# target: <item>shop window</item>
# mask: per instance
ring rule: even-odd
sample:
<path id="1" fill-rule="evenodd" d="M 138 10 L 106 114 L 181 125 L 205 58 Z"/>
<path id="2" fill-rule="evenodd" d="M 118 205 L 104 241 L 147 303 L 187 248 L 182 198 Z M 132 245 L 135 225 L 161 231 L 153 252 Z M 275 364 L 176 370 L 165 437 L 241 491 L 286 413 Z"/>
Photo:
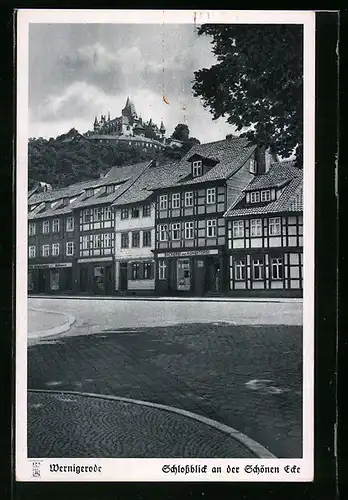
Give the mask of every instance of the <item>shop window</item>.
<path id="1" fill-rule="evenodd" d="M 131 271 L 132 279 L 133 280 L 139 280 L 140 278 L 140 263 L 132 263 Z"/>
<path id="2" fill-rule="evenodd" d="M 60 276 L 59 271 L 51 270 L 50 275 L 50 290 L 52 291 L 59 290 L 59 278 Z"/>
<path id="3" fill-rule="evenodd" d="M 236 238 L 243 238 L 244 236 L 244 222 L 243 220 L 239 220 L 237 221 L 233 221 L 233 237 Z"/>
<path id="4" fill-rule="evenodd" d="M 144 274 L 144 279 L 152 279 L 153 277 L 153 263 L 151 262 L 144 262 L 143 266 Z"/>
<path id="5" fill-rule="evenodd" d="M 250 236 L 253 237 L 262 236 L 262 220 L 260 219 L 251 219 L 250 224 Z"/>
<path id="6" fill-rule="evenodd" d="M 185 195 L 185 207 L 192 207 L 193 205 L 193 192 L 186 192 Z"/>
<path id="7" fill-rule="evenodd" d="M 129 215 L 129 211 L 128 207 L 126 208 L 122 208 L 121 211 L 121 219 L 128 219 Z"/>
<path id="8" fill-rule="evenodd" d="M 128 233 L 121 233 L 121 248 L 128 248 L 129 246 L 129 237 Z"/>
<path id="9" fill-rule="evenodd" d="M 29 236 L 32 236 L 36 234 L 36 224 L 34 223 L 29 223 L 28 232 Z"/>
<path id="10" fill-rule="evenodd" d="M 159 280 L 165 280 L 167 277 L 167 266 L 165 260 L 161 259 L 158 263 L 158 274 Z"/>
<path id="11" fill-rule="evenodd" d="M 193 221 L 188 221 L 190 222 L 185 222 L 185 239 L 193 239 L 194 235 L 194 225 Z"/>
<path id="12" fill-rule="evenodd" d="M 144 204 L 143 207 L 143 217 L 149 217 L 151 214 L 151 204 Z"/>
<path id="13" fill-rule="evenodd" d="M 134 248 L 138 248 L 140 245 L 140 232 L 133 232 L 132 235 L 132 247 Z"/>
<path id="14" fill-rule="evenodd" d="M 52 232 L 59 232 L 59 228 L 60 224 L 59 223 L 59 219 L 53 219 L 52 224 Z"/>
<path id="15" fill-rule="evenodd" d="M 95 266 L 93 270 L 94 284 L 94 285 L 97 290 L 104 291 L 104 268 L 100 266 Z"/>
<path id="16" fill-rule="evenodd" d="M 207 204 L 214 204 L 216 201 L 216 188 L 208 188 L 206 194 L 206 200 Z"/>
<path id="17" fill-rule="evenodd" d="M 36 254 L 36 247 L 34 246 L 29 246 L 29 258 L 35 258 Z"/>
<path id="18" fill-rule="evenodd" d="M 29 271 L 28 274 L 28 291 L 32 291 L 34 290 L 34 286 L 33 273 Z"/>
<path id="19" fill-rule="evenodd" d="M 281 257 L 271 258 L 271 276 L 273 280 L 281 280 L 283 277 L 283 260 Z"/>
<path id="20" fill-rule="evenodd" d="M 175 209 L 180 208 L 180 193 L 176 193 L 172 194 L 172 209 Z"/>
<path id="21" fill-rule="evenodd" d="M 252 263 L 253 279 L 256 280 L 262 280 L 263 278 L 263 271 L 264 267 L 263 260 L 258 258 L 254 259 L 253 259 Z"/>
<path id="22" fill-rule="evenodd" d="M 235 260 L 234 267 L 235 279 L 236 281 L 240 281 L 245 280 L 245 261 L 241 259 L 237 259 L 239 260 Z"/>
<path id="23" fill-rule="evenodd" d="M 181 224 L 179 223 L 173 223 L 172 226 L 172 240 L 179 240 L 180 238 L 180 234 Z"/>
<path id="24" fill-rule="evenodd" d="M 207 237 L 216 237 L 216 220 L 207 220 Z"/>
<path id="25" fill-rule="evenodd" d="M 151 231 L 144 231 L 143 234 L 143 246 L 146 247 L 150 247 L 151 245 Z"/>
<path id="26" fill-rule="evenodd" d="M 281 228 L 280 217 L 276 217 L 274 218 L 270 218 L 269 221 L 269 234 L 270 236 L 279 235 L 281 234 Z"/>

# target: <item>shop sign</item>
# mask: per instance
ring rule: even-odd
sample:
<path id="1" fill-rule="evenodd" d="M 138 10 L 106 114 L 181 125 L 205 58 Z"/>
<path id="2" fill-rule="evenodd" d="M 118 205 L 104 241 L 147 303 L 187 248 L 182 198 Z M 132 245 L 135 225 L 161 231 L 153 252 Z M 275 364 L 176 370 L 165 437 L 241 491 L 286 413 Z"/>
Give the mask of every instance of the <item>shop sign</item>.
<path id="1" fill-rule="evenodd" d="M 42 269 L 46 268 L 50 269 L 55 268 L 67 268 L 72 267 L 72 263 L 52 263 L 50 264 L 37 264 L 29 265 L 29 269 Z"/>
<path id="2" fill-rule="evenodd" d="M 188 257 L 192 256 L 209 255 L 214 255 L 218 254 L 218 249 L 203 249 L 201 250 L 184 251 L 174 252 L 167 252 L 158 254 L 158 258 L 165 257 Z"/>
<path id="3" fill-rule="evenodd" d="M 85 258 L 81 258 L 77 260 L 78 263 L 82 263 L 97 262 L 105 262 L 112 261 L 113 259 L 112 255 L 108 257 L 103 257 Z"/>

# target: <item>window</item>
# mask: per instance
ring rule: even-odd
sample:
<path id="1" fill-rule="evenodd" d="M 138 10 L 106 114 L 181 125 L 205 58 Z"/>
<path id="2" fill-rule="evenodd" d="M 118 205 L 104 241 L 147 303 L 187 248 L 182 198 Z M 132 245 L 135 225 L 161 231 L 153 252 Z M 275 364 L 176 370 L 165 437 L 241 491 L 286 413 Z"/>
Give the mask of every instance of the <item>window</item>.
<path id="1" fill-rule="evenodd" d="M 89 248 L 89 236 L 83 236 L 82 239 L 82 249 L 84 250 L 88 250 Z"/>
<path id="2" fill-rule="evenodd" d="M 105 235 L 104 233 L 104 247 L 109 248 L 111 247 L 111 235 L 110 233 L 106 233 Z"/>
<path id="3" fill-rule="evenodd" d="M 66 245 L 66 255 L 69 256 L 73 256 L 74 254 L 74 242 L 67 242 Z"/>
<path id="4" fill-rule="evenodd" d="M 121 219 L 128 219 L 129 215 L 129 210 L 127 206 L 126 208 L 122 208 L 121 211 Z"/>
<path id="5" fill-rule="evenodd" d="M 159 274 L 158 272 L 159 281 L 160 280 L 165 280 L 167 277 L 167 268 L 165 260 L 159 260 L 158 267 Z"/>
<path id="6" fill-rule="evenodd" d="M 168 237 L 168 227 L 165 223 L 165 225 L 160 225 L 160 241 L 167 241 Z"/>
<path id="7" fill-rule="evenodd" d="M 207 220 L 207 237 L 216 237 L 216 220 Z"/>
<path id="8" fill-rule="evenodd" d="M 137 248 L 140 246 L 140 232 L 133 232 L 132 235 L 132 247 Z"/>
<path id="9" fill-rule="evenodd" d="M 250 173 L 254 173 L 255 175 L 256 171 L 256 161 L 254 159 L 250 159 Z"/>
<path id="10" fill-rule="evenodd" d="M 160 198 L 160 210 L 167 210 L 167 206 L 168 202 L 167 195 L 161 195 Z"/>
<path id="11" fill-rule="evenodd" d="M 260 192 L 256 191 L 255 192 L 251 192 L 250 197 L 251 204 L 252 203 L 256 203 L 260 202 Z"/>
<path id="12" fill-rule="evenodd" d="M 94 207 L 93 214 L 93 218 L 94 222 L 98 222 L 101 221 L 101 209 L 100 207 L 96 207 L 95 209 Z"/>
<path id="13" fill-rule="evenodd" d="M 59 243 L 55 243 L 53 244 L 52 245 L 52 256 L 58 256 L 60 252 L 60 245 Z"/>
<path id="14" fill-rule="evenodd" d="M 179 223 L 173 223 L 172 226 L 172 240 L 179 240 L 180 238 L 180 234 L 181 224 Z"/>
<path id="15" fill-rule="evenodd" d="M 140 214 L 139 208 L 137 207 L 132 207 L 131 213 L 131 217 L 134 218 L 139 218 Z"/>
<path id="16" fill-rule="evenodd" d="M 192 165 L 192 169 L 193 177 L 201 176 L 202 174 L 202 161 L 200 160 L 196 161 L 193 161 Z"/>
<path id="17" fill-rule="evenodd" d="M 42 226 L 42 232 L 45 233 L 49 233 L 49 222 L 50 221 L 47 220 L 43 221 Z"/>
<path id="18" fill-rule="evenodd" d="M 151 231 L 144 231 L 143 234 L 143 246 L 146 247 L 150 247 L 151 245 Z"/>
<path id="19" fill-rule="evenodd" d="M 36 254 L 36 247 L 34 246 L 29 246 L 29 258 L 35 258 Z"/>
<path id="20" fill-rule="evenodd" d="M 86 192 L 86 197 L 92 197 L 94 194 L 94 189 L 87 189 Z"/>
<path id="21" fill-rule="evenodd" d="M 191 222 L 185 222 L 185 239 L 193 239 L 194 235 L 194 225 L 193 221 L 189 221 Z"/>
<path id="22" fill-rule="evenodd" d="M 74 229 L 74 218 L 72 217 L 68 217 L 66 223 L 66 230 L 69 231 L 73 231 Z"/>
<path id="23" fill-rule="evenodd" d="M 206 194 L 206 200 L 207 204 L 214 204 L 216 201 L 216 189 L 214 188 L 208 188 Z"/>
<path id="24" fill-rule="evenodd" d="M 99 249 L 101 246 L 101 235 L 99 234 L 95 234 L 97 235 L 93 235 L 93 248 L 95 249 Z"/>
<path id="25" fill-rule="evenodd" d="M 115 190 L 115 186 L 113 185 L 109 185 L 107 186 L 106 187 L 106 194 L 112 194 Z"/>
<path id="26" fill-rule="evenodd" d="M 129 246 L 129 237 L 128 233 L 121 233 L 121 248 L 128 248 Z"/>
<path id="27" fill-rule="evenodd" d="M 271 275 L 273 280 L 278 280 L 282 279 L 283 275 L 283 262 L 282 258 L 278 257 L 276 258 L 272 258 L 271 261 Z"/>
<path id="28" fill-rule="evenodd" d="M 34 223 L 29 223 L 28 232 L 29 236 L 32 236 L 36 234 L 36 224 Z"/>
<path id="29" fill-rule="evenodd" d="M 111 208 L 109 207 L 105 207 L 104 210 L 104 220 L 111 220 Z"/>
<path id="30" fill-rule="evenodd" d="M 275 235 L 280 235 L 281 231 L 280 220 L 279 216 L 275 218 L 270 218 L 269 221 L 269 234 L 270 236 Z"/>
<path id="31" fill-rule="evenodd" d="M 244 222 L 243 220 L 239 220 L 237 221 L 233 221 L 233 237 L 236 238 L 243 238 L 244 236 Z"/>
<path id="32" fill-rule="evenodd" d="M 270 190 L 262 190 L 261 193 L 261 202 L 265 202 L 270 201 Z"/>
<path id="33" fill-rule="evenodd" d="M 143 278 L 146 279 L 152 279 L 153 277 L 153 266 L 151 262 L 144 262 L 143 266 L 144 274 Z"/>
<path id="34" fill-rule="evenodd" d="M 250 224 L 250 236 L 253 237 L 258 236 L 262 236 L 262 220 L 260 219 L 251 219 Z"/>
<path id="35" fill-rule="evenodd" d="M 235 274 L 235 279 L 236 281 L 240 281 L 245 279 L 245 264 L 244 260 L 235 260 L 234 268 Z"/>
<path id="36" fill-rule="evenodd" d="M 132 280 L 136 280 L 140 279 L 140 264 L 138 263 L 132 263 Z"/>
<path id="37" fill-rule="evenodd" d="M 190 207 L 193 206 L 193 192 L 186 192 L 185 195 L 185 205 L 186 207 Z"/>
<path id="38" fill-rule="evenodd" d="M 42 248 L 42 256 L 45 257 L 49 256 L 50 250 L 50 246 L 48 245 L 43 245 Z"/>
<path id="39" fill-rule="evenodd" d="M 180 208 L 180 193 L 176 193 L 172 194 L 172 209 L 175 209 Z"/>
<path id="40" fill-rule="evenodd" d="M 53 219 L 52 224 L 52 232 L 59 232 L 59 219 Z"/>
<path id="41" fill-rule="evenodd" d="M 142 212 L 143 217 L 149 217 L 151 214 L 151 204 L 144 204 L 143 207 L 143 214 Z"/>
<path id="42" fill-rule="evenodd" d="M 83 223 L 88 223 L 90 219 L 90 211 L 89 209 L 85 209 L 83 212 Z"/>
<path id="43" fill-rule="evenodd" d="M 263 261 L 260 259 L 253 259 L 252 263 L 253 279 L 256 280 L 262 280 L 263 278 Z"/>

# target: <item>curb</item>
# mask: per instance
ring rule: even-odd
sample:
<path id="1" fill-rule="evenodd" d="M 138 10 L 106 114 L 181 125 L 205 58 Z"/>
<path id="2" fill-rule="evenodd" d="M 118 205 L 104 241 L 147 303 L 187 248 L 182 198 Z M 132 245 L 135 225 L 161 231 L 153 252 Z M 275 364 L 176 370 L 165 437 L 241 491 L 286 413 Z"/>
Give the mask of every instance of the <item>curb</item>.
<path id="1" fill-rule="evenodd" d="M 172 302 L 217 302 L 224 303 L 233 302 L 248 303 L 252 302 L 261 303 L 302 303 L 303 299 L 298 297 L 290 298 L 258 298 L 254 297 L 242 298 L 214 297 L 150 297 L 128 296 L 71 296 L 29 295 L 28 298 L 39 299 L 50 299 L 87 300 L 102 300 L 131 301 L 149 301 Z"/>
<path id="2" fill-rule="evenodd" d="M 75 391 L 64 391 L 40 389 L 28 389 L 28 393 L 35 393 L 62 394 L 66 394 L 85 397 L 90 397 L 107 400 L 125 402 L 158 409 L 164 411 L 178 414 L 182 416 L 187 417 L 214 428 L 228 435 L 240 443 L 258 458 L 267 459 L 274 459 L 278 458 L 274 455 L 266 448 L 246 435 L 231 427 L 211 419 L 186 410 L 166 405 L 116 396 L 98 394 Z"/>
<path id="3" fill-rule="evenodd" d="M 30 333 L 30 335 L 28 331 L 28 341 L 39 339 L 37 338 L 49 337 L 63 333 L 69 330 L 74 322 L 77 321 L 75 317 L 66 313 L 49 310 L 38 308 L 28 307 L 28 310 L 50 314 L 65 316 L 68 320 L 63 324 L 49 329 L 36 331 Z"/>

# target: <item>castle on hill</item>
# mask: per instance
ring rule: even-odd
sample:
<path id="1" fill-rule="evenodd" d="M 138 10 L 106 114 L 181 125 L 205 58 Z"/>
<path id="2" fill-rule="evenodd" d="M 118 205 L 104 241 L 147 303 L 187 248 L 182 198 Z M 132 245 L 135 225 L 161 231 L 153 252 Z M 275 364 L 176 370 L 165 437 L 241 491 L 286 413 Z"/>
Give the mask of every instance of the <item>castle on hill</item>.
<path id="1" fill-rule="evenodd" d="M 111 119 L 109 111 L 107 116 L 102 114 L 99 119 L 95 116 L 93 131 L 89 131 L 86 135 L 89 140 L 101 142 L 124 143 L 127 145 L 143 149 L 148 149 L 150 148 L 162 150 L 169 147 L 182 147 L 182 142 L 175 139 L 166 137 L 166 129 L 162 120 L 159 127 L 151 119 L 145 123 L 137 113 L 134 105 L 128 96 L 125 106 L 121 112 L 121 116 Z"/>

